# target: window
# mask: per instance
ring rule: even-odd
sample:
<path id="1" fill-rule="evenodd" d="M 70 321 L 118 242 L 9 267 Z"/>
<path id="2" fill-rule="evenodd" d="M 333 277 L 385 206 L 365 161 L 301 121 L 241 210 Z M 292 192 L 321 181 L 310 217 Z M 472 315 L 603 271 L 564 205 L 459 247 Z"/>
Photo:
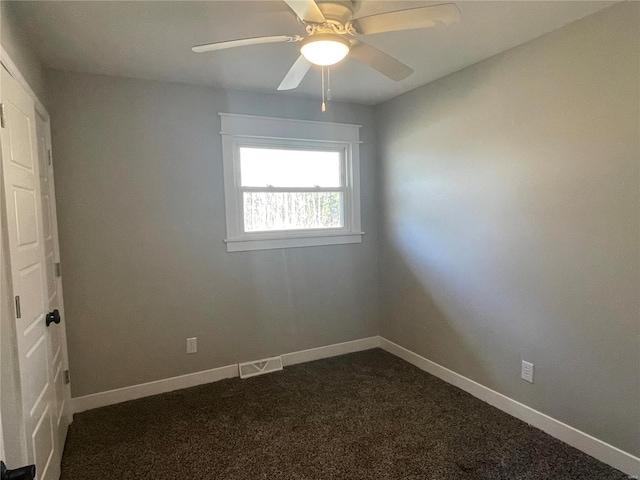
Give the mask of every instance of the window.
<path id="1" fill-rule="evenodd" d="M 321 147 L 315 150 L 308 147 L 291 148 L 287 149 L 277 146 L 239 145 L 239 153 L 242 200 L 245 232 L 263 232 L 267 231 L 342 228 L 344 224 L 344 179 L 342 166 L 344 155 L 341 150 L 328 150 Z"/>
<path id="2" fill-rule="evenodd" d="M 222 124 L 225 200 L 227 227 L 227 248 L 229 252 L 266 249 L 352 243 L 360 243 L 362 234 L 360 230 L 359 167 L 359 126 L 339 124 L 225 114 L 221 114 Z"/>

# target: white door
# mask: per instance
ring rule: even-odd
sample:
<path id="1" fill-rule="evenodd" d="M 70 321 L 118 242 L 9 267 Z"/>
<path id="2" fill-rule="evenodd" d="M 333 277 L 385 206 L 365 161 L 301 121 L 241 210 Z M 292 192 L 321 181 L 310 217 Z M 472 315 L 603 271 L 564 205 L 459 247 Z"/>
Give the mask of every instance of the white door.
<path id="1" fill-rule="evenodd" d="M 55 404 L 53 409 L 55 424 L 54 428 L 57 432 L 58 438 L 56 444 L 59 448 L 56 457 L 61 458 L 70 419 L 69 401 L 70 395 L 69 389 L 66 385 L 64 372 L 68 370 L 68 364 L 66 342 L 66 333 L 64 321 L 64 308 L 62 296 L 62 287 L 55 198 L 55 191 L 51 145 L 50 124 L 48 118 L 44 118 L 36 109 L 36 133 L 38 144 L 39 171 L 46 267 L 48 312 L 58 310 L 62 321 L 57 325 L 51 324 L 48 331 L 50 338 L 51 365 L 50 376 L 53 380 Z"/>
<path id="2" fill-rule="evenodd" d="M 1 67 L 0 100 L 4 107 L 4 125 L 0 129 L 0 141 L 2 149 L 2 162 L 12 287 L 16 302 L 15 315 L 18 358 L 28 462 L 36 464 L 37 480 L 57 480 L 60 475 L 60 452 L 58 426 L 56 415 L 58 410 L 53 374 L 54 370 L 51 331 L 57 328 L 57 324 L 46 325 L 48 305 L 47 262 L 45 255 L 45 237 L 40 186 L 40 167 L 38 157 L 38 141 L 36 133 L 36 117 L 33 99 L 5 69 Z"/>

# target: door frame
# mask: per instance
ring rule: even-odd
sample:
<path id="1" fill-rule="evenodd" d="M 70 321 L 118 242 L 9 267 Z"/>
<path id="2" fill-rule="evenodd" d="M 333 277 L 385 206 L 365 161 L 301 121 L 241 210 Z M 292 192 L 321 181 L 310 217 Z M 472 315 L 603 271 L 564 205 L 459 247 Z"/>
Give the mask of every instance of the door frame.
<path id="1" fill-rule="evenodd" d="M 4 346 L 0 343 L 0 360 L 8 364 L 11 368 L 0 368 L 0 414 L 4 419 L 0 438 L 4 443 L 4 450 L 3 455 L 5 463 L 11 462 L 20 465 L 27 462 L 27 449 L 22 404 L 22 393 L 20 389 L 20 375 L 18 369 L 17 339 L 15 335 L 15 309 L 11 287 L 12 280 L 8 248 L 8 233 L 6 229 L 0 227 L 0 330 L 1 342 L 5 342 Z M 0 216 L 6 224 L 3 170 L 0 166 Z M 16 448 L 9 446 L 9 439 L 14 439 L 17 444 Z M 14 395 L 7 395 L 3 388 L 14 390 Z M 0 162 L 3 154 L 0 150 Z M 5 68 L 0 64 L 0 69 Z"/>
<path id="2" fill-rule="evenodd" d="M 2 425 L 2 409 L 0 406 L 0 459 L 6 463 L 6 458 L 4 446 L 4 433 Z M 3 268 L 4 254 L 4 243 L 2 231 L 0 229 L 0 268 Z M 2 358 L 2 329 L 1 325 L 4 319 L 0 318 L 0 362 Z M 0 367 L 0 398 L 2 398 L 1 391 L 2 393 L 2 370 Z M 0 291 L 0 316 L 2 311 L 3 296 Z M 0 172 L 0 185 L 3 185 L 2 175 Z M 2 189 L 0 187 L 0 195 L 3 195 Z M 1 276 L 5 274 L 3 271 L 0 275 Z M 0 282 L 2 282 L 2 278 L 0 278 Z M 1 150 L 0 152 L 0 158 L 1 156 Z"/>

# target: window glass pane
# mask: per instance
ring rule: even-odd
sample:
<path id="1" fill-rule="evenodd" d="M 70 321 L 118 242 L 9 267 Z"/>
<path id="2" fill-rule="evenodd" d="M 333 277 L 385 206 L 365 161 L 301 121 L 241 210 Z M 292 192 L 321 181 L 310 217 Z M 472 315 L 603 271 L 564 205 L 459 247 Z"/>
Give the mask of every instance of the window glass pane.
<path id="1" fill-rule="evenodd" d="M 343 192 L 244 192 L 243 197 L 245 232 L 253 232 L 279 230 L 302 229 L 343 228 Z"/>
<path id="2" fill-rule="evenodd" d="M 269 185 L 276 187 L 341 187 L 340 152 L 333 151 L 277 149 L 258 147 L 240 147 L 240 155 L 241 185 L 249 187 L 265 187 Z"/>

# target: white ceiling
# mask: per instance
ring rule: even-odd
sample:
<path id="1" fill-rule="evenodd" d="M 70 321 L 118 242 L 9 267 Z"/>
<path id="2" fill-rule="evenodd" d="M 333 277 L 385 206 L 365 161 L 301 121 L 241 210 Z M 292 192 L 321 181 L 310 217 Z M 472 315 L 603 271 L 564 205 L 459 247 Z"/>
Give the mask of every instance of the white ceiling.
<path id="1" fill-rule="evenodd" d="M 298 44 L 272 44 L 244 47 L 224 51 L 196 54 L 190 51 L 191 45 L 247 37 L 280 34 L 305 34 L 304 28 L 283 1 L 222 1 L 14 1 L 10 5 L 33 40 L 45 67 L 69 71 L 85 72 L 258 91 L 274 92 L 298 54 Z M 353 60 L 343 62 L 331 70 L 333 100 L 370 104 L 376 104 L 527 41 L 609 6 L 611 1 L 456 1 L 462 13 L 462 22 L 454 26 L 371 35 L 364 40 L 412 67 L 416 72 L 403 81 L 395 82 Z M 379 1 L 366 0 L 356 2 L 356 16 L 427 5 L 440 2 L 395 0 Z M 278 93 L 284 97 L 292 95 L 320 96 L 320 73 L 312 69 L 297 90 Z"/>

